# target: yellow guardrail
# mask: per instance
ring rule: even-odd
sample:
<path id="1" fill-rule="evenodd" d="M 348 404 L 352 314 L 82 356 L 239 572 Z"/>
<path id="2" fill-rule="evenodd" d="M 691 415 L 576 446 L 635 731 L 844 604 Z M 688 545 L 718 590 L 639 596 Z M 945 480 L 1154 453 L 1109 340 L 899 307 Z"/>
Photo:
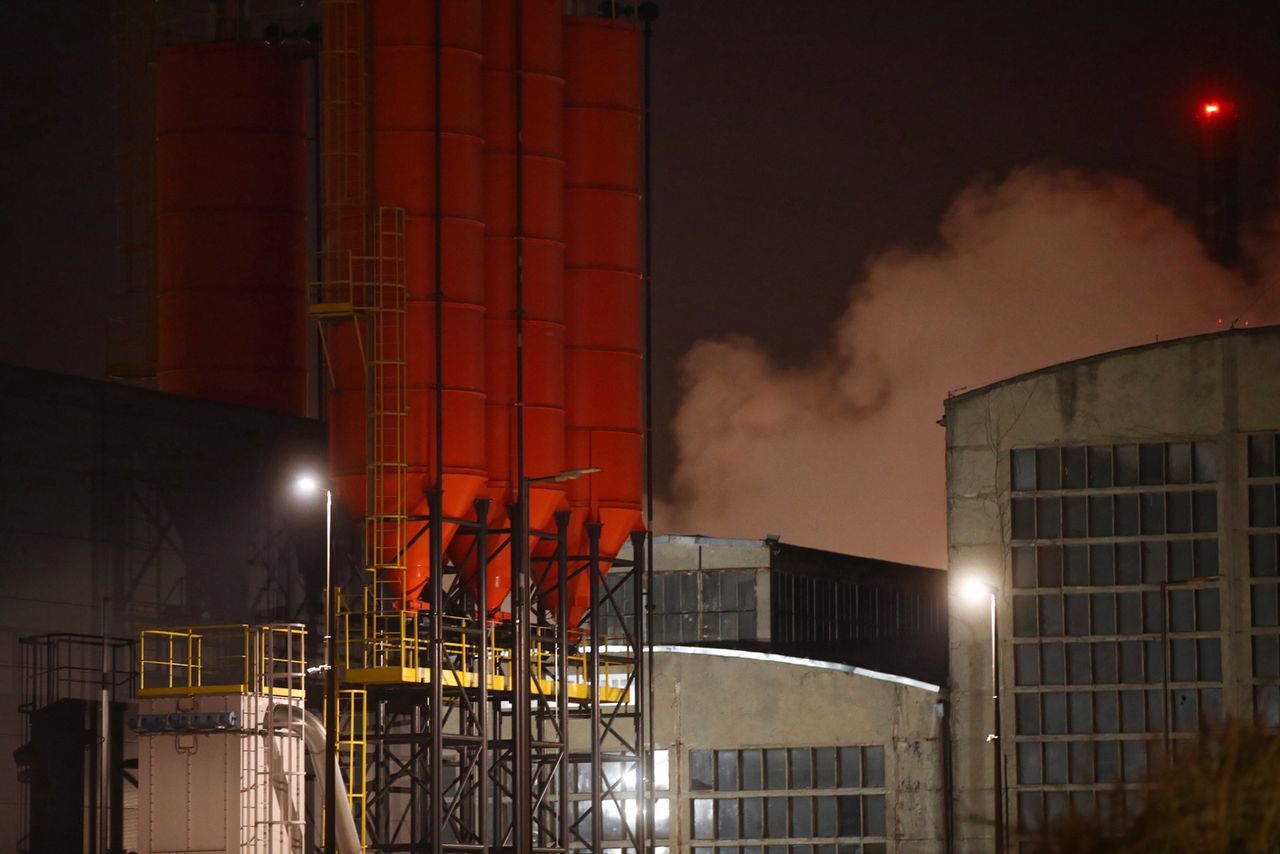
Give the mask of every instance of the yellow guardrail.
<path id="1" fill-rule="evenodd" d="M 149 629 L 141 631 L 139 649 L 139 697 L 259 693 L 302 696 L 305 671 L 305 627 L 296 624 L 253 627 L 247 624 L 208 625 Z"/>

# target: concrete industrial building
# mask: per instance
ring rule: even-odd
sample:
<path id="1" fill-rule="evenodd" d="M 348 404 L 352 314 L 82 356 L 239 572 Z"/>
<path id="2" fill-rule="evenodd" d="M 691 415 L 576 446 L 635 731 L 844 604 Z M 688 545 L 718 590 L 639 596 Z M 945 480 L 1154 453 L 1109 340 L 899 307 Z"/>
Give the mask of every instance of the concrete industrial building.
<path id="1" fill-rule="evenodd" d="M 940 688 L 945 682 L 944 574 L 939 571 L 806 549 L 773 540 L 730 540 L 685 536 L 658 536 L 654 543 L 654 742 L 659 768 L 656 813 L 663 822 L 654 841 L 686 854 L 828 854 L 939 851 L 944 843 L 946 806 Z"/>
<path id="2" fill-rule="evenodd" d="M 1143 805 L 1139 779 L 1165 755 L 1190 742 L 1199 728 L 1225 717 L 1280 722 L 1280 613 L 1277 609 L 1277 443 L 1280 421 L 1280 327 L 1267 327 L 1161 342 L 1052 366 L 952 397 L 945 404 L 949 564 L 953 579 L 975 573 L 995 587 L 998 605 L 1000 714 L 999 753 L 1004 772 L 1002 804 L 1010 850 L 1031 850 L 1041 827 L 1074 811 L 1112 810 L 1132 813 Z M 956 850 L 992 851 L 996 795 L 989 613 L 961 602 L 953 582 L 950 615 Z"/>

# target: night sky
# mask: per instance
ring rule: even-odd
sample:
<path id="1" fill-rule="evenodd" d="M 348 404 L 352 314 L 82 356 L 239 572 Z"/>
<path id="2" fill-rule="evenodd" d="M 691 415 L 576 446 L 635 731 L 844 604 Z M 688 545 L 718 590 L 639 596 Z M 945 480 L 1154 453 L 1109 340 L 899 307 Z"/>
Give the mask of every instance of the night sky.
<path id="1" fill-rule="evenodd" d="M 675 447 L 666 426 L 678 408 L 678 362 L 696 340 L 732 334 L 751 336 L 784 365 L 803 360 L 824 345 L 867 261 L 894 247 L 927 248 L 936 241 L 939 220 L 959 191 L 977 181 L 998 181 L 1018 166 L 1048 161 L 1129 176 L 1174 210 L 1188 216 L 1194 197 L 1194 106 L 1208 94 L 1231 98 L 1240 106 L 1243 223 L 1256 228 L 1275 201 L 1280 149 L 1280 4 L 1272 2 L 887 2 L 724 2 L 667 0 L 653 36 L 653 124 L 657 469 L 660 489 L 674 466 Z M 0 337 L 0 361 L 101 377 L 114 233 L 110 2 L 64 2 L 0 4 L 0 27 L 15 37 L 0 59 L 5 119 L 0 125 L 0 176 L 6 329 Z"/>

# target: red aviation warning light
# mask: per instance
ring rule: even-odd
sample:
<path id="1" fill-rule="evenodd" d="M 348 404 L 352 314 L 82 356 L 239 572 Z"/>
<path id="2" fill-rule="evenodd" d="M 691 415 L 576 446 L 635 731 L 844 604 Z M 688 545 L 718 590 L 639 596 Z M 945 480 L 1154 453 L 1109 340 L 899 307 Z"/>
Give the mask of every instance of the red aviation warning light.
<path id="1" fill-rule="evenodd" d="M 1199 116 L 1202 120 L 1209 121 L 1220 119 L 1235 118 L 1236 114 L 1235 105 L 1228 101 L 1214 99 L 1203 103 L 1199 112 Z"/>

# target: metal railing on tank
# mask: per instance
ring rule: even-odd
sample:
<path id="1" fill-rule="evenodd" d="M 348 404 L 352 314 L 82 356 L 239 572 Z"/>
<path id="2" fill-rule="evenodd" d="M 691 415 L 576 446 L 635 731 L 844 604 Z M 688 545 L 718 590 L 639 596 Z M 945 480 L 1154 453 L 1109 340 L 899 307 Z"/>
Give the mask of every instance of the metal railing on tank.
<path id="1" fill-rule="evenodd" d="M 162 628 L 143 630 L 140 637 L 138 696 L 143 697 L 186 696 L 201 694 L 241 694 L 252 693 L 301 698 L 305 693 L 305 626 L 298 624 L 272 624 L 253 628 L 247 624 L 216 625 Z"/>

